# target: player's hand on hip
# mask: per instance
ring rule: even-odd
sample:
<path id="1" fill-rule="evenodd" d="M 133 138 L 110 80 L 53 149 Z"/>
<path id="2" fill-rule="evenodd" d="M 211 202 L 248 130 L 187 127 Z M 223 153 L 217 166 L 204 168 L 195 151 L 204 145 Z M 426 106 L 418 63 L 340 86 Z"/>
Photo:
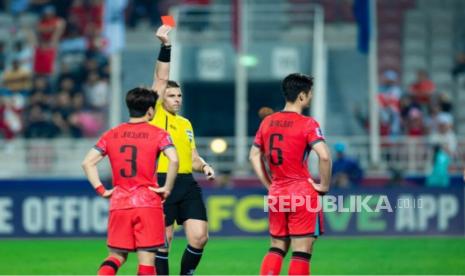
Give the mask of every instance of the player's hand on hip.
<path id="1" fill-rule="evenodd" d="M 171 192 L 171 191 L 165 187 L 153 188 L 155 187 L 149 187 L 150 190 L 160 195 L 163 199 L 162 203 L 169 196 Z"/>
<path id="2" fill-rule="evenodd" d="M 163 25 L 159 27 L 156 32 L 156 37 L 165 45 L 169 45 L 170 43 L 169 37 L 168 34 L 171 30 L 173 28 L 167 25 Z"/>
<path id="3" fill-rule="evenodd" d="M 207 179 L 211 181 L 215 179 L 215 173 L 213 168 L 209 165 L 205 165 L 203 169 L 203 172 Z"/>
<path id="4" fill-rule="evenodd" d="M 309 182 L 317 192 L 321 195 L 323 195 L 327 193 L 329 191 L 323 187 L 324 186 L 319 183 L 316 183 L 313 179 L 309 178 L 308 180 Z"/>
<path id="5" fill-rule="evenodd" d="M 105 191 L 102 195 L 103 198 L 110 198 L 114 190 L 114 188 L 113 188 L 109 190 L 105 190 Z"/>

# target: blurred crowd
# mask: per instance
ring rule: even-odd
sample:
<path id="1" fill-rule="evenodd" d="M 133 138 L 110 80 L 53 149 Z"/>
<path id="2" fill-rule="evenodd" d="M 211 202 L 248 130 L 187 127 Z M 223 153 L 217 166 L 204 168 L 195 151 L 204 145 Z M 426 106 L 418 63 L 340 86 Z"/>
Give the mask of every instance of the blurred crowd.
<path id="1" fill-rule="evenodd" d="M 416 79 L 404 90 L 399 84 L 398 74 L 392 70 L 386 70 L 382 75 L 378 96 L 380 128 L 381 136 L 391 138 L 382 142 L 382 147 L 396 147 L 396 138 L 403 136 L 414 138 L 423 138 L 432 146 L 431 151 L 432 168 L 426 182 L 430 186 L 448 186 L 449 180 L 449 166 L 457 155 L 457 140 L 454 128 L 454 119 L 453 112 L 454 104 L 449 92 L 439 90 L 426 70 L 417 70 Z M 465 54 L 461 53 L 457 55 L 456 63 L 451 71 L 452 77 L 456 79 L 465 72 Z M 359 121 L 365 128 L 369 130 L 369 117 L 357 108 L 356 115 Z M 384 156 L 388 159 L 393 156 Z"/>
<path id="2" fill-rule="evenodd" d="M 425 70 L 418 70 L 416 80 L 412 83 L 404 90 L 399 84 L 398 75 L 395 71 L 389 70 L 383 73 L 379 90 L 378 99 L 380 119 L 380 134 L 383 136 L 389 136 L 393 137 L 404 135 L 411 137 L 424 137 L 424 136 L 453 131 L 453 103 L 450 94 L 444 91 L 438 91 L 435 84 Z M 357 108 L 356 115 L 359 121 L 364 127 L 369 128 L 369 122 L 368 117 Z"/>
<path id="3" fill-rule="evenodd" d="M 20 136 L 27 138 L 92 137 L 99 135 L 105 127 L 110 94 L 109 89 L 109 66 L 107 57 L 104 52 L 105 42 L 102 36 L 103 0 L 78 0 L 68 1 L 34 0 L 24 1 L 18 0 L 12 2 L 9 8 L 16 18 L 25 14 L 35 19 L 34 24 L 21 28 L 17 21 L 10 26 L 1 26 L 8 29 L 9 37 L 0 41 L 0 136 L 9 139 Z"/>

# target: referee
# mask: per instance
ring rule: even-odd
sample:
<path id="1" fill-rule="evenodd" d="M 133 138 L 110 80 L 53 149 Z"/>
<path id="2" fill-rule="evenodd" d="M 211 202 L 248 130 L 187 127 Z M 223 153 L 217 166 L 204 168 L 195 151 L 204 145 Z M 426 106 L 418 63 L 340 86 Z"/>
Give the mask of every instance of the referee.
<path id="1" fill-rule="evenodd" d="M 168 246 L 164 249 L 158 249 L 155 262 L 158 275 L 169 275 L 168 258 L 169 246 L 173 238 L 173 226 L 175 219 L 178 225 L 183 225 L 188 243 L 181 261 L 180 275 L 193 275 L 199 262 L 208 239 L 208 228 L 206 210 L 202 197 L 201 189 L 194 179 L 191 172 L 195 171 L 204 173 L 209 180 L 214 180 L 214 170 L 199 155 L 196 149 L 193 129 L 189 120 L 177 114 L 180 110 L 182 105 L 182 95 L 179 84 L 169 80 L 170 58 L 171 47 L 168 35 L 170 28 L 166 26 L 161 26 L 156 34 L 162 43 L 159 56 L 155 67 L 153 90 L 157 92 L 159 96 L 154 117 L 150 123 L 165 130 L 170 134 L 179 156 L 179 169 L 173 190 L 164 204 L 166 231 Z M 162 154 L 158 161 L 158 183 L 162 185 L 165 181 L 168 168 L 168 159 Z"/>

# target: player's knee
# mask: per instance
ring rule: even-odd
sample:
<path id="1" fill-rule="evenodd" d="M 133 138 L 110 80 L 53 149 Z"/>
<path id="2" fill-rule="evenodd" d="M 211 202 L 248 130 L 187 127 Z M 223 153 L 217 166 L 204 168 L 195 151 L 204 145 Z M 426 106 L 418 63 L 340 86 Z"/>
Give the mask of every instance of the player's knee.
<path id="1" fill-rule="evenodd" d="M 112 252 L 108 255 L 111 257 L 113 257 L 119 260 L 121 264 L 121 265 L 126 262 L 127 257 L 127 253 L 120 253 Z"/>
<path id="2" fill-rule="evenodd" d="M 198 248 L 203 248 L 207 243 L 209 238 L 207 233 L 200 233 L 193 236 L 190 242 L 193 247 Z"/>
<path id="3" fill-rule="evenodd" d="M 272 239 L 271 242 L 271 247 L 273 248 L 277 248 L 287 253 L 287 252 L 289 248 L 289 242 L 288 240 L 276 239 Z"/>
<path id="4" fill-rule="evenodd" d="M 166 235 L 166 240 L 167 238 L 168 242 L 171 242 L 173 240 L 173 236 L 174 236 L 172 232 L 167 232 Z"/>
<path id="5" fill-rule="evenodd" d="M 166 231 L 165 238 L 166 236 L 166 242 L 169 244 L 167 245 L 171 244 L 172 241 L 174 237 L 174 235 L 173 231 Z"/>

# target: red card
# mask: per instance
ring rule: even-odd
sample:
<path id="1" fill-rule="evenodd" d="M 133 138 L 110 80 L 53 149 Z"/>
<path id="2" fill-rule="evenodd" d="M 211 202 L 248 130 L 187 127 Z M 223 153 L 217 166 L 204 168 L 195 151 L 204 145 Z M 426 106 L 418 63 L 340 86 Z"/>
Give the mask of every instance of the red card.
<path id="1" fill-rule="evenodd" d="M 161 18 L 163 25 L 167 25 L 173 27 L 177 26 L 176 25 L 175 21 L 173 16 L 169 16 L 169 15 L 167 16 L 161 16 Z"/>

